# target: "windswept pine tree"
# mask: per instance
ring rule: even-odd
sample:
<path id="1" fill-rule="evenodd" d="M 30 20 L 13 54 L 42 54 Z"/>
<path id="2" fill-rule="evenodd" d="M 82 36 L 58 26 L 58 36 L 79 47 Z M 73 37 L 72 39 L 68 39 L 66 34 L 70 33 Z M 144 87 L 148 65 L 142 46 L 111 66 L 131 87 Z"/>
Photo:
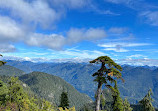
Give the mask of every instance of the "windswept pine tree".
<path id="1" fill-rule="evenodd" d="M 100 57 L 99 57 L 91 61 L 90 62 L 90 63 L 94 63 L 101 64 L 101 68 L 96 72 L 91 76 L 93 76 L 97 77 L 93 80 L 97 82 L 98 82 L 98 86 L 96 96 L 96 104 L 95 111 L 99 111 L 100 109 L 100 99 L 102 87 L 102 86 L 104 83 L 106 87 L 111 88 L 112 88 L 111 83 L 115 82 L 115 81 L 114 77 L 119 78 L 117 79 L 122 78 L 122 76 L 120 72 L 121 70 L 122 72 L 122 67 L 113 61 L 110 57 L 106 56 L 102 56 Z"/>
<path id="2" fill-rule="evenodd" d="M 140 101 L 138 102 L 143 106 L 142 111 L 155 111 L 155 109 L 152 104 L 153 99 L 151 98 L 152 92 L 152 90 L 150 89 L 145 97 Z"/>

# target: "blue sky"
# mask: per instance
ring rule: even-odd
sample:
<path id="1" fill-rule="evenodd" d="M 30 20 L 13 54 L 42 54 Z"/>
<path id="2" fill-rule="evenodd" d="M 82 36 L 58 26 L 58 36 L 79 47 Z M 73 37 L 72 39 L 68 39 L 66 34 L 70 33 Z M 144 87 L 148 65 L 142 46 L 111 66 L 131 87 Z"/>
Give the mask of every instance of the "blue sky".
<path id="1" fill-rule="evenodd" d="M 5 59 L 19 59 L 35 61 L 47 61 L 45 62 L 56 60 L 64 61 L 69 60 L 78 61 L 82 61 L 96 58 L 96 57 L 105 55 L 109 56 L 120 63 L 127 63 L 131 64 L 135 63 L 138 65 L 158 65 L 158 59 L 158 1 L 154 0 L 94 0 L 0 0 L 0 53 L 3 54 Z"/>

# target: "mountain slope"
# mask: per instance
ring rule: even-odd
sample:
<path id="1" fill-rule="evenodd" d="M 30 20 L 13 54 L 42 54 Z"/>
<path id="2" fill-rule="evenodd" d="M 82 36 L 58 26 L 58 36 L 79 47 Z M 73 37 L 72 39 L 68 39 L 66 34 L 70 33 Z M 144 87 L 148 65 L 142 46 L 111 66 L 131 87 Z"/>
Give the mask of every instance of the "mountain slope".
<path id="1" fill-rule="evenodd" d="M 0 75 L 13 76 L 19 76 L 25 74 L 25 72 L 12 66 L 6 65 L 4 65 L 0 67 Z"/>
<path id="2" fill-rule="evenodd" d="M 70 106 L 75 106 L 77 109 L 81 107 L 86 103 L 92 102 L 92 101 L 87 95 L 79 93 L 75 88 L 62 79 L 56 76 L 55 76 L 40 72 L 32 72 L 32 73 L 24 75 L 19 77 L 20 80 L 28 85 L 31 89 L 34 92 L 40 97 L 50 101 L 52 102 L 56 101 L 55 102 L 58 106 L 60 101 L 60 96 L 63 90 L 66 90 L 64 91 L 68 92 L 68 96 L 70 101 Z"/>

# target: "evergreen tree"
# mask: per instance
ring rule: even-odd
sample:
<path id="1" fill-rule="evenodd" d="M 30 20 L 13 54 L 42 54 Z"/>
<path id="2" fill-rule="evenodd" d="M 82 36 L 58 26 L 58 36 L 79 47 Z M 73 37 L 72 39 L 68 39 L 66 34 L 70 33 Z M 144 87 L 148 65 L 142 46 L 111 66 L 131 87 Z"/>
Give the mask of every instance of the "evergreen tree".
<path id="1" fill-rule="evenodd" d="M 140 101 L 138 102 L 143 106 L 142 111 L 155 111 L 155 109 L 152 104 L 153 99 L 151 98 L 152 92 L 151 88 L 148 92 L 148 94 Z"/>
<path id="2" fill-rule="evenodd" d="M 123 106 L 123 111 L 132 111 L 134 109 L 130 107 L 130 103 L 128 101 L 126 97 L 124 101 L 123 100 L 123 104 L 124 108 Z"/>
<path id="3" fill-rule="evenodd" d="M 89 62 L 92 63 L 101 63 L 101 68 L 96 72 L 91 76 L 93 76 L 97 77 L 93 80 L 97 82 L 98 82 L 98 86 L 96 96 L 96 102 L 95 111 L 99 111 L 100 109 L 100 99 L 102 87 L 102 86 L 104 83 L 106 87 L 111 88 L 112 88 L 111 83 L 112 83 L 116 80 L 113 79 L 113 77 L 120 78 L 122 78 L 122 76 L 120 72 L 121 70 L 122 72 L 122 67 L 113 61 L 110 57 L 106 56 L 103 56 L 99 57 Z"/>
<path id="4" fill-rule="evenodd" d="M 114 102 L 113 103 L 113 111 L 123 111 L 123 102 L 121 96 L 120 98 L 120 93 L 117 86 L 117 82 L 115 82 L 113 93 L 112 95 L 113 97 Z"/>
<path id="5" fill-rule="evenodd" d="M 59 107 L 62 107 L 64 110 L 64 108 L 68 108 L 69 106 L 68 94 L 67 93 L 63 91 L 60 98 L 60 103 Z"/>

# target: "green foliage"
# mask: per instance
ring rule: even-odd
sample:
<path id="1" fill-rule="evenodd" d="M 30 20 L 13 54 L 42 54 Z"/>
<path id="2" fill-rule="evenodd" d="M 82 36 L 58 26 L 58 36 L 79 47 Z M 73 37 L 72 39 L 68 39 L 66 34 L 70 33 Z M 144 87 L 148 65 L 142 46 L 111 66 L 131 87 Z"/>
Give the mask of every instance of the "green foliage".
<path id="1" fill-rule="evenodd" d="M 69 104 L 68 95 L 67 93 L 63 91 L 60 98 L 60 103 L 59 107 L 65 108 L 69 108 Z"/>
<path id="2" fill-rule="evenodd" d="M 59 107 L 59 111 L 76 111 L 75 108 L 76 107 L 68 108 L 70 109 Z"/>
<path id="3" fill-rule="evenodd" d="M 43 104 L 44 104 L 44 108 L 41 107 L 37 101 L 39 101 L 33 97 L 28 96 L 28 94 L 24 92 L 23 88 L 17 77 L 11 77 L 10 80 L 6 86 L 1 80 L 0 83 L 0 110 L 5 111 L 18 111 L 16 110 L 21 111 L 45 111 L 49 110 L 50 111 L 54 111 L 54 109 L 53 105 L 50 102 L 46 101 L 40 103 Z"/>
<path id="4" fill-rule="evenodd" d="M 128 101 L 126 97 L 123 102 L 123 107 L 124 105 L 123 110 L 124 111 L 132 111 L 134 109 L 130 107 L 130 103 Z"/>
<path id="5" fill-rule="evenodd" d="M 123 102 L 121 96 L 120 98 L 120 93 L 117 86 L 117 82 L 115 82 L 114 90 L 112 95 L 113 97 L 113 101 L 114 99 L 113 104 L 113 111 L 123 111 Z"/>
<path id="6" fill-rule="evenodd" d="M 55 109 L 54 105 L 53 107 L 52 104 L 50 102 L 43 99 L 42 102 L 42 104 L 41 111 L 54 111 Z"/>
<path id="7" fill-rule="evenodd" d="M 4 105 L 6 103 L 7 97 L 8 89 L 6 85 L 3 81 L 0 80 L 0 105 Z"/>
<path id="8" fill-rule="evenodd" d="M 151 88 L 148 92 L 148 94 L 140 101 L 139 102 L 143 107 L 142 111 L 155 111 L 155 109 L 152 104 L 153 99 L 151 98 L 152 92 Z"/>

